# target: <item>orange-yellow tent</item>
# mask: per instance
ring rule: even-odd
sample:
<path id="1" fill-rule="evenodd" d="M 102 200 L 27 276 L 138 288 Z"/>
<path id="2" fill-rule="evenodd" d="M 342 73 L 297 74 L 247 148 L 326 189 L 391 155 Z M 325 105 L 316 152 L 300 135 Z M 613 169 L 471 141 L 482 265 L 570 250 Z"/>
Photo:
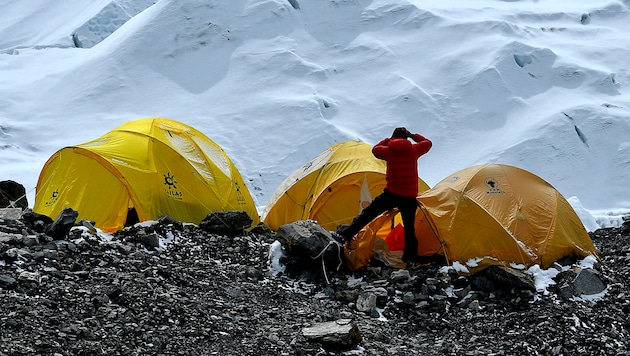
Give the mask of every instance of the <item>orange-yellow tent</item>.
<path id="1" fill-rule="evenodd" d="M 349 224 L 356 215 L 375 197 L 383 191 L 385 183 L 386 162 L 375 158 L 372 153 L 372 145 L 358 141 L 346 141 L 330 147 L 290 175 L 275 191 L 262 214 L 262 221 L 273 230 L 277 230 L 282 225 L 300 220 L 316 220 L 320 226 L 332 232 L 339 224 Z M 419 178 L 419 193 L 429 188 L 423 180 Z"/>
<path id="2" fill-rule="evenodd" d="M 526 268 L 537 264 L 546 269 L 554 262 L 566 257 L 582 258 L 596 253 L 596 249 L 578 216 L 565 198 L 551 185 L 539 177 L 523 169 L 501 164 L 487 164 L 470 167 L 451 175 L 418 196 L 419 209 L 416 218 L 416 234 L 419 241 L 418 254 L 422 256 L 443 255 L 450 264 L 458 263 L 464 271 L 472 273 L 493 264 Z M 389 242 L 400 239 L 395 232 L 390 234 L 391 219 L 379 217 L 385 221 L 379 223 L 377 218 L 364 230 L 358 240 L 369 241 L 378 237 L 377 232 Z M 364 246 L 363 250 L 348 251 L 351 263 L 356 269 L 366 262 L 352 262 L 366 259 L 365 255 L 371 253 Z"/>
<path id="3" fill-rule="evenodd" d="M 79 212 L 78 218 L 94 221 L 101 230 L 111 232 L 122 228 L 127 218 L 128 210 L 134 207 L 140 221 L 156 219 L 165 214 L 180 221 L 198 223 L 211 212 L 230 210 L 244 211 L 252 218 L 254 227 L 260 221 L 254 201 L 239 172 L 222 148 L 198 130 L 177 121 L 161 118 L 147 118 L 125 123 L 93 141 L 64 148 L 53 154 L 45 164 L 39 176 L 33 211 L 55 218 L 65 208 L 69 207 Z"/>

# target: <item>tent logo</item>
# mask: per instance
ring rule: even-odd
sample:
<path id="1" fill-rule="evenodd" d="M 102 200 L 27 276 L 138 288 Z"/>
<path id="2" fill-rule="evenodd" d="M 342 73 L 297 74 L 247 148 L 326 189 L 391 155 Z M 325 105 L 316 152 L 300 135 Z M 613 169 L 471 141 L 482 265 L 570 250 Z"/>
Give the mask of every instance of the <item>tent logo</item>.
<path id="1" fill-rule="evenodd" d="M 57 188 L 51 195 L 49 200 L 45 202 L 45 206 L 48 207 L 49 207 L 55 204 L 57 200 L 59 192 Z"/>
<path id="2" fill-rule="evenodd" d="M 177 186 L 178 182 L 173 175 L 169 172 L 165 175 L 163 175 L 164 179 L 165 190 L 165 194 L 169 197 L 173 199 L 179 200 L 183 200 L 183 195 L 181 191 L 178 191 Z"/>
<path id="3" fill-rule="evenodd" d="M 455 182 L 459 181 L 460 177 L 458 176 L 453 176 L 449 178 L 445 181 L 451 183 L 457 183 Z"/>
<path id="4" fill-rule="evenodd" d="M 502 194 L 506 192 L 502 190 L 498 187 L 498 183 L 496 179 L 491 177 L 489 177 L 484 180 L 485 185 L 488 187 L 487 194 Z"/>
<path id="5" fill-rule="evenodd" d="M 240 207 L 241 206 L 246 205 L 246 200 L 242 192 L 239 184 L 238 181 L 234 180 L 233 179 L 233 183 L 236 189 L 236 199 Z"/>

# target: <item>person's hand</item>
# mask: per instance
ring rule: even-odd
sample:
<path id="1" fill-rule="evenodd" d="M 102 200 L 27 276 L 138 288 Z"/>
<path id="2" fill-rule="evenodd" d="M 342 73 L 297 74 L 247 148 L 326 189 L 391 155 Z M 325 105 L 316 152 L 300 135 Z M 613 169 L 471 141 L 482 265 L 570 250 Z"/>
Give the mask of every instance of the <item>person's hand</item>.
<path id="1" fill-rule="evenodd" d="M 410 138 L 411 136 L 412 138 L 412 133 L 408 130 L 405 128 L 406 133 L 406 137 Z"/>

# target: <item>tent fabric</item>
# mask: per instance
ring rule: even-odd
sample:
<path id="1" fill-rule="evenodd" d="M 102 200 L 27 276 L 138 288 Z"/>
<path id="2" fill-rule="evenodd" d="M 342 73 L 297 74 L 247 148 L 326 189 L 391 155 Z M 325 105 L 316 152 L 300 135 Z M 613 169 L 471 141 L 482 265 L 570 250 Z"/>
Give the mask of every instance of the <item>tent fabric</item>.
<path id="1" fill-rule="evenodd" d="M 417 197 L 419 208 L 415 223 L 417 237 L 419 241 L 418 255 L 423 256 L 442 255 L 452 264 L 458 263 L 466 270 L 473 273 L 494 264 L 526 268 L 536 264 L 545 269 L 564 257 L 581 258 L 598 253 L 581 221 L 566 199 L 551 185 L 532 173 L 516 167 L 499 164 L 486 164 L 467 168 L 451 175 Z M 379 231 L 382 236 L 390 223 L 375 220 L 362 234 L 363 239 L 377 238 L 369 231 Z M 356 253 L 349 258 L 357 258 Z"/>
<path id="2" fill-rule="evenodd" d="M 95 140 L 74 146 L 65 147 L 53 154 L 45 164 L 39 176 L 33 211 L 55 218 L 65 208 L 69 207 L 79 212 L 78 218 L 94 221 L 97 227 L 105 231 L 116 231 L 123 228 L 130 208 L 134 208 L 140 221 L 152 220 L 166 215 L 183 222 L 200 223 L 210 212 L 233 210 L 244 211 L 252 218 L 254 227 L 260 221 L 254 201 L 238 170 L 222 148 L 201 132 L 183 123 L 163 118 L 145 118 L 123 124 Z"/>
<path id="3" fill-rule="evenodd" d="M 372 261 L 377 260 L 390 266 L 401 268 L 407 266 L 402 261 L 402 255 L 404 247 L 404 231 L 402 228 L 402 220 L 397 209 L 385 212 L 376 218 L 359 232 L 348 248 L 344 248 L 345 262 L 349 269 L 354 271 L 369 265 Z"/>
<path id="4" fill-rule="evenodd" d="M 271 230 L 276 230 L 282 225 L 301 220 L 314 220 L 325 229 L 331 231 L 341 224 L 349 224 L 372 199 L 383 191 L 385 184 L 386 161 L 375 158 L 372 152 L 372 145 L 358 141 L 346 141 L 329 147 L 286 178 L 275 191 L 262 214 L 262 220 Z M 418 178 L 420 192 L 430 188 L 423 180 Z"/>

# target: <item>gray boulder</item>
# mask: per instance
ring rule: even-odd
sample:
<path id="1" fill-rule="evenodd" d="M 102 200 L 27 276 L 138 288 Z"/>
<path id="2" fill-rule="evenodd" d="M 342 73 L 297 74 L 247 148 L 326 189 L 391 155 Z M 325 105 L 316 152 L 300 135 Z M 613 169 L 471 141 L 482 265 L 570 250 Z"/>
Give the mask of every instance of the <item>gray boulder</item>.
<path id="1" fill-rule="evenodd" d="M 289 266 L 295 266 L 298 271 L 307 272 L 316 269 L 322 269 L 326 279 L 328 279 L 328 273 L 332 271 L 337 271 L 343 266 L 344 258 L 343 247 L 334 241 L 329 232 L 312 220 L 303 220 L 283 225 L 277 230 L 277 235 L 282 241 L 286 251 L 290 256 Z"/>
<path id="2" fill-rule="evenodd" d="M 362 338 L 361 334 L 356 324 L 351 319 L 339 319 L 339 320 L 327 322 L 317 323 L 302 330 L 304 337 L 313 341 L 319 342 L 327 348 L 338 350 L 349 350 L 354 348 L 358 345 Z"/>
<path id="3" fill-rule="evenodd" d="M 559 273 L 555 278 L 556 284 L 554 289 L 558 295 L 565 299 L 570 299 L 574 297 L 580 297 L 586 295 L 595 295 L 601 293 L 606 289 L 606 285 L 602 280 L 598 271 L 590 268 L 577 268 Z"/>

